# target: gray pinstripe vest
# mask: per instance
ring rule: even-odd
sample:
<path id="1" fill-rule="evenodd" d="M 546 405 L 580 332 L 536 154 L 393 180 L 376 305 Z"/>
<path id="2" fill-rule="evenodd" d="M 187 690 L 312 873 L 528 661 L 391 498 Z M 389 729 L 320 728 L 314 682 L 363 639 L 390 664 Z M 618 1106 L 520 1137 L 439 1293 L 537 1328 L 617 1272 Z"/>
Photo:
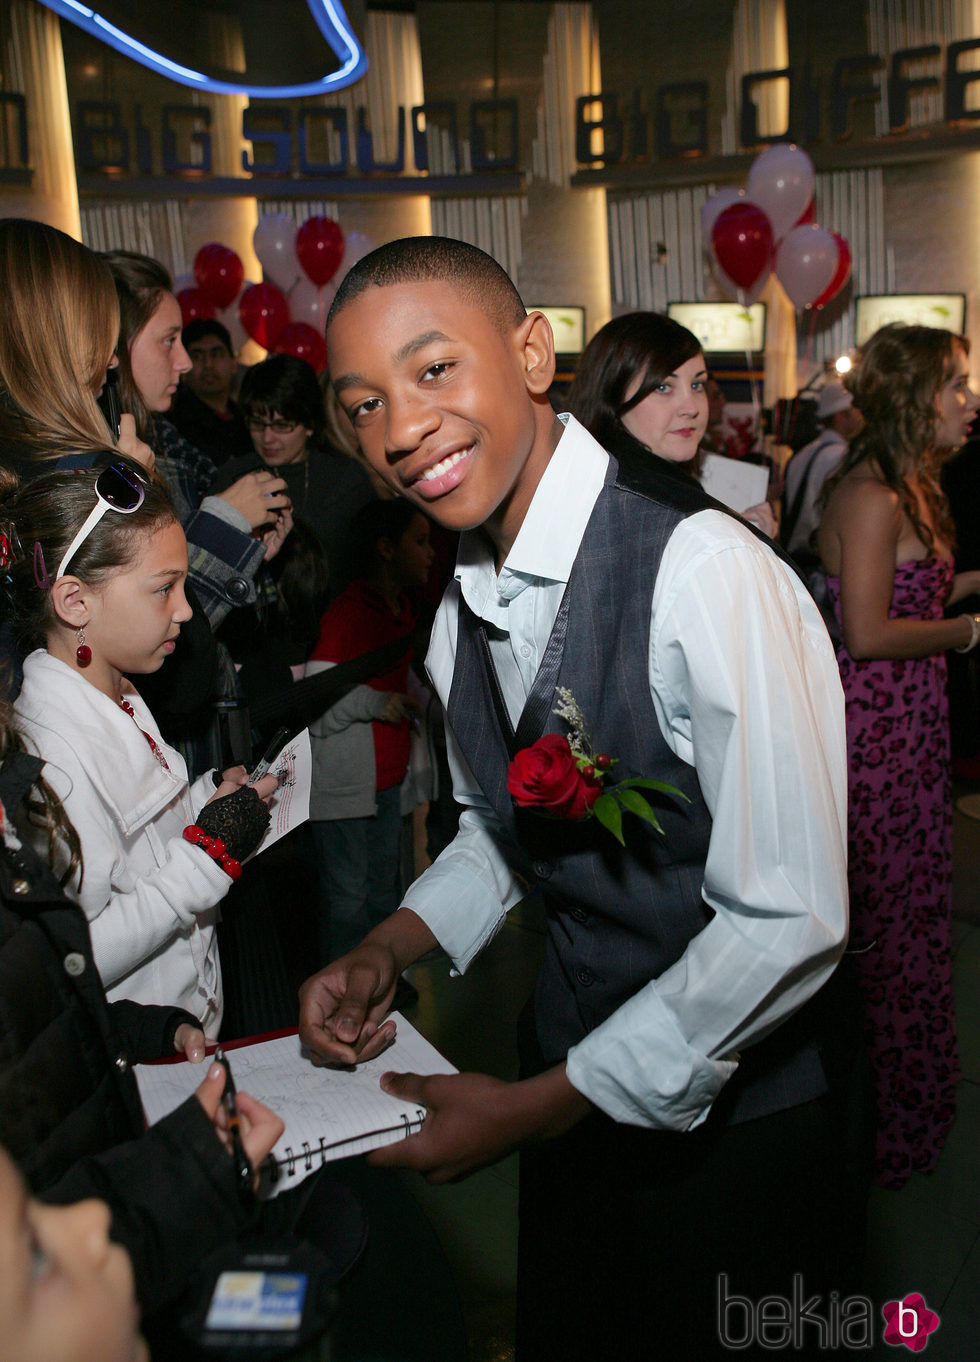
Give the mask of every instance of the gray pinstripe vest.
<path id="1" fill-rule="evenodd" d="M 585 532 L 545 654 L 514 733 L 504 709 L 480 622 L 461 600 L 454 675 L 447 707 L 447 718 L 475 777 L 506 829 L 516 865 L 539 887 L 549 916 L 547 946 L 533 1001 L 539 1045 L 546 1063 L 554 1063 L 645 984 L 669 968 L 714 915 L 700 894 L 712 823 L 694 769 L 675 756 L 662 737 L 650 695 L 647 650 L 653 594 L 663 552 L 674 529 L 684 517 L 715 504 L 693 480 L 662 472 L 652 456 L 623 454 L 610 461 L 609 473 Z M 547 732 L 568 732 L 565 723 L 552 713 L 556 686 L 569 687 L 583 711 L 595 748 L 619 759 L 614 778 L 651 777 L 681 788 L 690 803 L 653 795 L 664 836 L 631 814 L 624 819 L 625 851 L 596 820 L 565 822 L 516 808 L 505 786 L 510 756 Z M 814 1051 L 807 1062 L 777 1063 L 780 1073 L 760 1084 L 749 1075 L 738 1082 L 737 1120 L 797 1104 L 825 1089 Z"/>

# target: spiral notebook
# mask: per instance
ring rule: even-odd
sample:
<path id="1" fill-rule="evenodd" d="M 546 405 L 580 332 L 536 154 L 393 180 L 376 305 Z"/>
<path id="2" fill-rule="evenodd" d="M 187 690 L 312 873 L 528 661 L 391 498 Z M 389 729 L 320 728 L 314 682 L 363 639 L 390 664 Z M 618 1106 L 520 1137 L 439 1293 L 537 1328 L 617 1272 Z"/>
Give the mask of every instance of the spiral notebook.
<path id="1" fill-rule="evenodd" d="M 316 1067 L 309 1061 L 296 1033 L 225 1046 L 237 1090 L 248 1093 L 277 1113 L 287 1126 L 272 1152 L 279 1173 L 270 1187 L 263 1177 L 264 1194 L 275 1195 L 298 1183 L 323 1163 L 360 1154 L 404 1138 L 420 1128 L 426 1109 L 387 1094 L 378 1085 L 382 1073 L 452 1074 L 458 1071 L 399 1013 L 391 1014 L 397 1025 L 396 1041 L 383 1054 L 351 1070 Z M 134 1066 L 147 1122 L 152 1125 L 180 1105 L 198 1087 L 206 1072 L 204 1066 L 180 1062 Z"/>

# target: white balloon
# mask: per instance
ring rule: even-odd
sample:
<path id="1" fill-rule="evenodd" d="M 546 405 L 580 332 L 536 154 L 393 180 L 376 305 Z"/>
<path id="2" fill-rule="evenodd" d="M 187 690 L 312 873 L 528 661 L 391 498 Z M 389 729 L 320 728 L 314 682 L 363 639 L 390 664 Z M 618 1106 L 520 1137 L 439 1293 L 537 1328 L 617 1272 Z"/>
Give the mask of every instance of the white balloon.
<path id="1" fill-rule="evenodd" d="M 796 308 L 801 309 L 810 306 L 825 290 L 836 272 L 839 248 L 836 240 L 831 232 L 815 223 L 810 223 L 795 228 L 784 237 L 776 252 L 776 271 L 778 279 Z"/>
<path id="2" fill-rule="evenodd" d="M 700 220 L 702 241 L 706 250 L 711 254 L 712 230 L 718 217 L 724 209 L 741 200 L 746 198 L 746 190 L 732 186 L 725 186 L 707 199 L 700 211 Z"/>
<path id="3" fill-rule="evenodd" d="M 265 280 L 274 284 L 286 294 L 291 289 L 302 273 L 295 253 L 295 241 L 299 225 L 286 214 L 267 214 L 260 219 L 253 235 L 253 247 L 262 266 Z"/>
<path id="4" fill-rule="evenodd" d="M 344 237 L 345 245 L 344 254 L 338 267 L 330 282 L 335 288 L 354 264 L 375 249 L 376 245 L 367 235 L 357 232 L 347 232 Z"/>
<path id="5" fill-rule="evenodd" d="M 178 296 L 183 290 L 198 287 L 194 273 L 185 273 L 174 279 L 173 293 Z"/>
<path id="6" fill-rule="evenodd" d="M 767 149 L 754 160 L 747 177 L 747 196 L 766 213 L 772 226 L 774 240 L 778 241 L 793 228 L 807 208 L 813 196 L 815 178 L 813 165 L 808 155 L 793 143 L 777 143 Z"/>
<path id="7" fill-rule="evenodd" d="M 227 329 L 231 338 L 233 351 L 238 356 L 244 347 L 248 344 L 250 339 L 241 321 L 239 313 L 239 305 L 242 294 L 256 281 L 245 280 L 237 297 L 227 308 L 216 311 L 216 317 Z"/>
<path id="8" fill-rule="evenodd" d="M 321 336 L 325 334 L 326 318 L 336 290 L 334 279 L 319 287 L 304 276 L 294 286 L 288 296 L 290 322 L 304 322 L 314 327 Z"/>

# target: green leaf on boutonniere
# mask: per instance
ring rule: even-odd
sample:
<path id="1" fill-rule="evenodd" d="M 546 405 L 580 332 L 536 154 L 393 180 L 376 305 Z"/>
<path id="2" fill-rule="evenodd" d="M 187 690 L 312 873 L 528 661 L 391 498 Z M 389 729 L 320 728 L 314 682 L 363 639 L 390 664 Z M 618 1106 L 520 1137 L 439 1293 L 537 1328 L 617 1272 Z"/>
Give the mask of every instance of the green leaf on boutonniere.
<path id="1" fill-rule="evenodd" d="M 615 794 L 625 809 L 642 818 L 653 826 L 658 833 L 664 833 L 661 825 L 652 807 L 643 796 L 628 788 L 617 787 Z"/>
<path id="2" fill-rule="evenodd" d="M 592 811 L 602 825 L 625 847 L 625 841 L 622 831 L 622 811 L 614 796 L 610 792 L 600 796 L 593 805 Z"/>
<path id="3" fill-rule="evenodd" d="M 648 788 L 682 799 L 686 802 L 690 802 L 690 798 L 678 788 L 666 783 L 651 779 L 643 778 L 630 778 L 616 785 L 615 790 L 627 790 L 631 788 Z"/>

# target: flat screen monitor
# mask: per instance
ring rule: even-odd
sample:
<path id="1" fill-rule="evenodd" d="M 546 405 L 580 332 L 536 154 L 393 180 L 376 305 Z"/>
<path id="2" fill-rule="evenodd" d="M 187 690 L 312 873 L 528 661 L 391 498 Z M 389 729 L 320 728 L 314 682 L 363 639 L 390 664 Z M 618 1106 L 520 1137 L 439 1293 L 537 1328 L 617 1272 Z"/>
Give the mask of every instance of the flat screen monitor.
<path id="1" fill-rule="evenodd" d="M 538 311 L 545 315 L 552 327 L 555 338 L 555 348 L 557 353 L 563 355 L 579 355 L 585 347 L 585 307 L 577 305 L 564 306 L 527 304 L 527 312 Z"/>
<path id="2" fill-rule="evenodd" d="M 713 354 L 728 353 L 762 352 L 765 346 L 766 304 L 757 302 L 747 306 L 732 302 L 676 302 L 668 304 L 667 315 L 689 329 L 697 336 L 705 352 Z"/>
<path id="3" fill-rule="evenodd" d="M 966 300 L 964 294 L 897 294 L 893 295 L 872 295 L 857 297 L 855 301 L 855 339 L 858 346 L 862 345 L 882 326 L 895 322 L 907 325 L 920 325 L 947 329 L 957 333 L 964 332 Z"/>

